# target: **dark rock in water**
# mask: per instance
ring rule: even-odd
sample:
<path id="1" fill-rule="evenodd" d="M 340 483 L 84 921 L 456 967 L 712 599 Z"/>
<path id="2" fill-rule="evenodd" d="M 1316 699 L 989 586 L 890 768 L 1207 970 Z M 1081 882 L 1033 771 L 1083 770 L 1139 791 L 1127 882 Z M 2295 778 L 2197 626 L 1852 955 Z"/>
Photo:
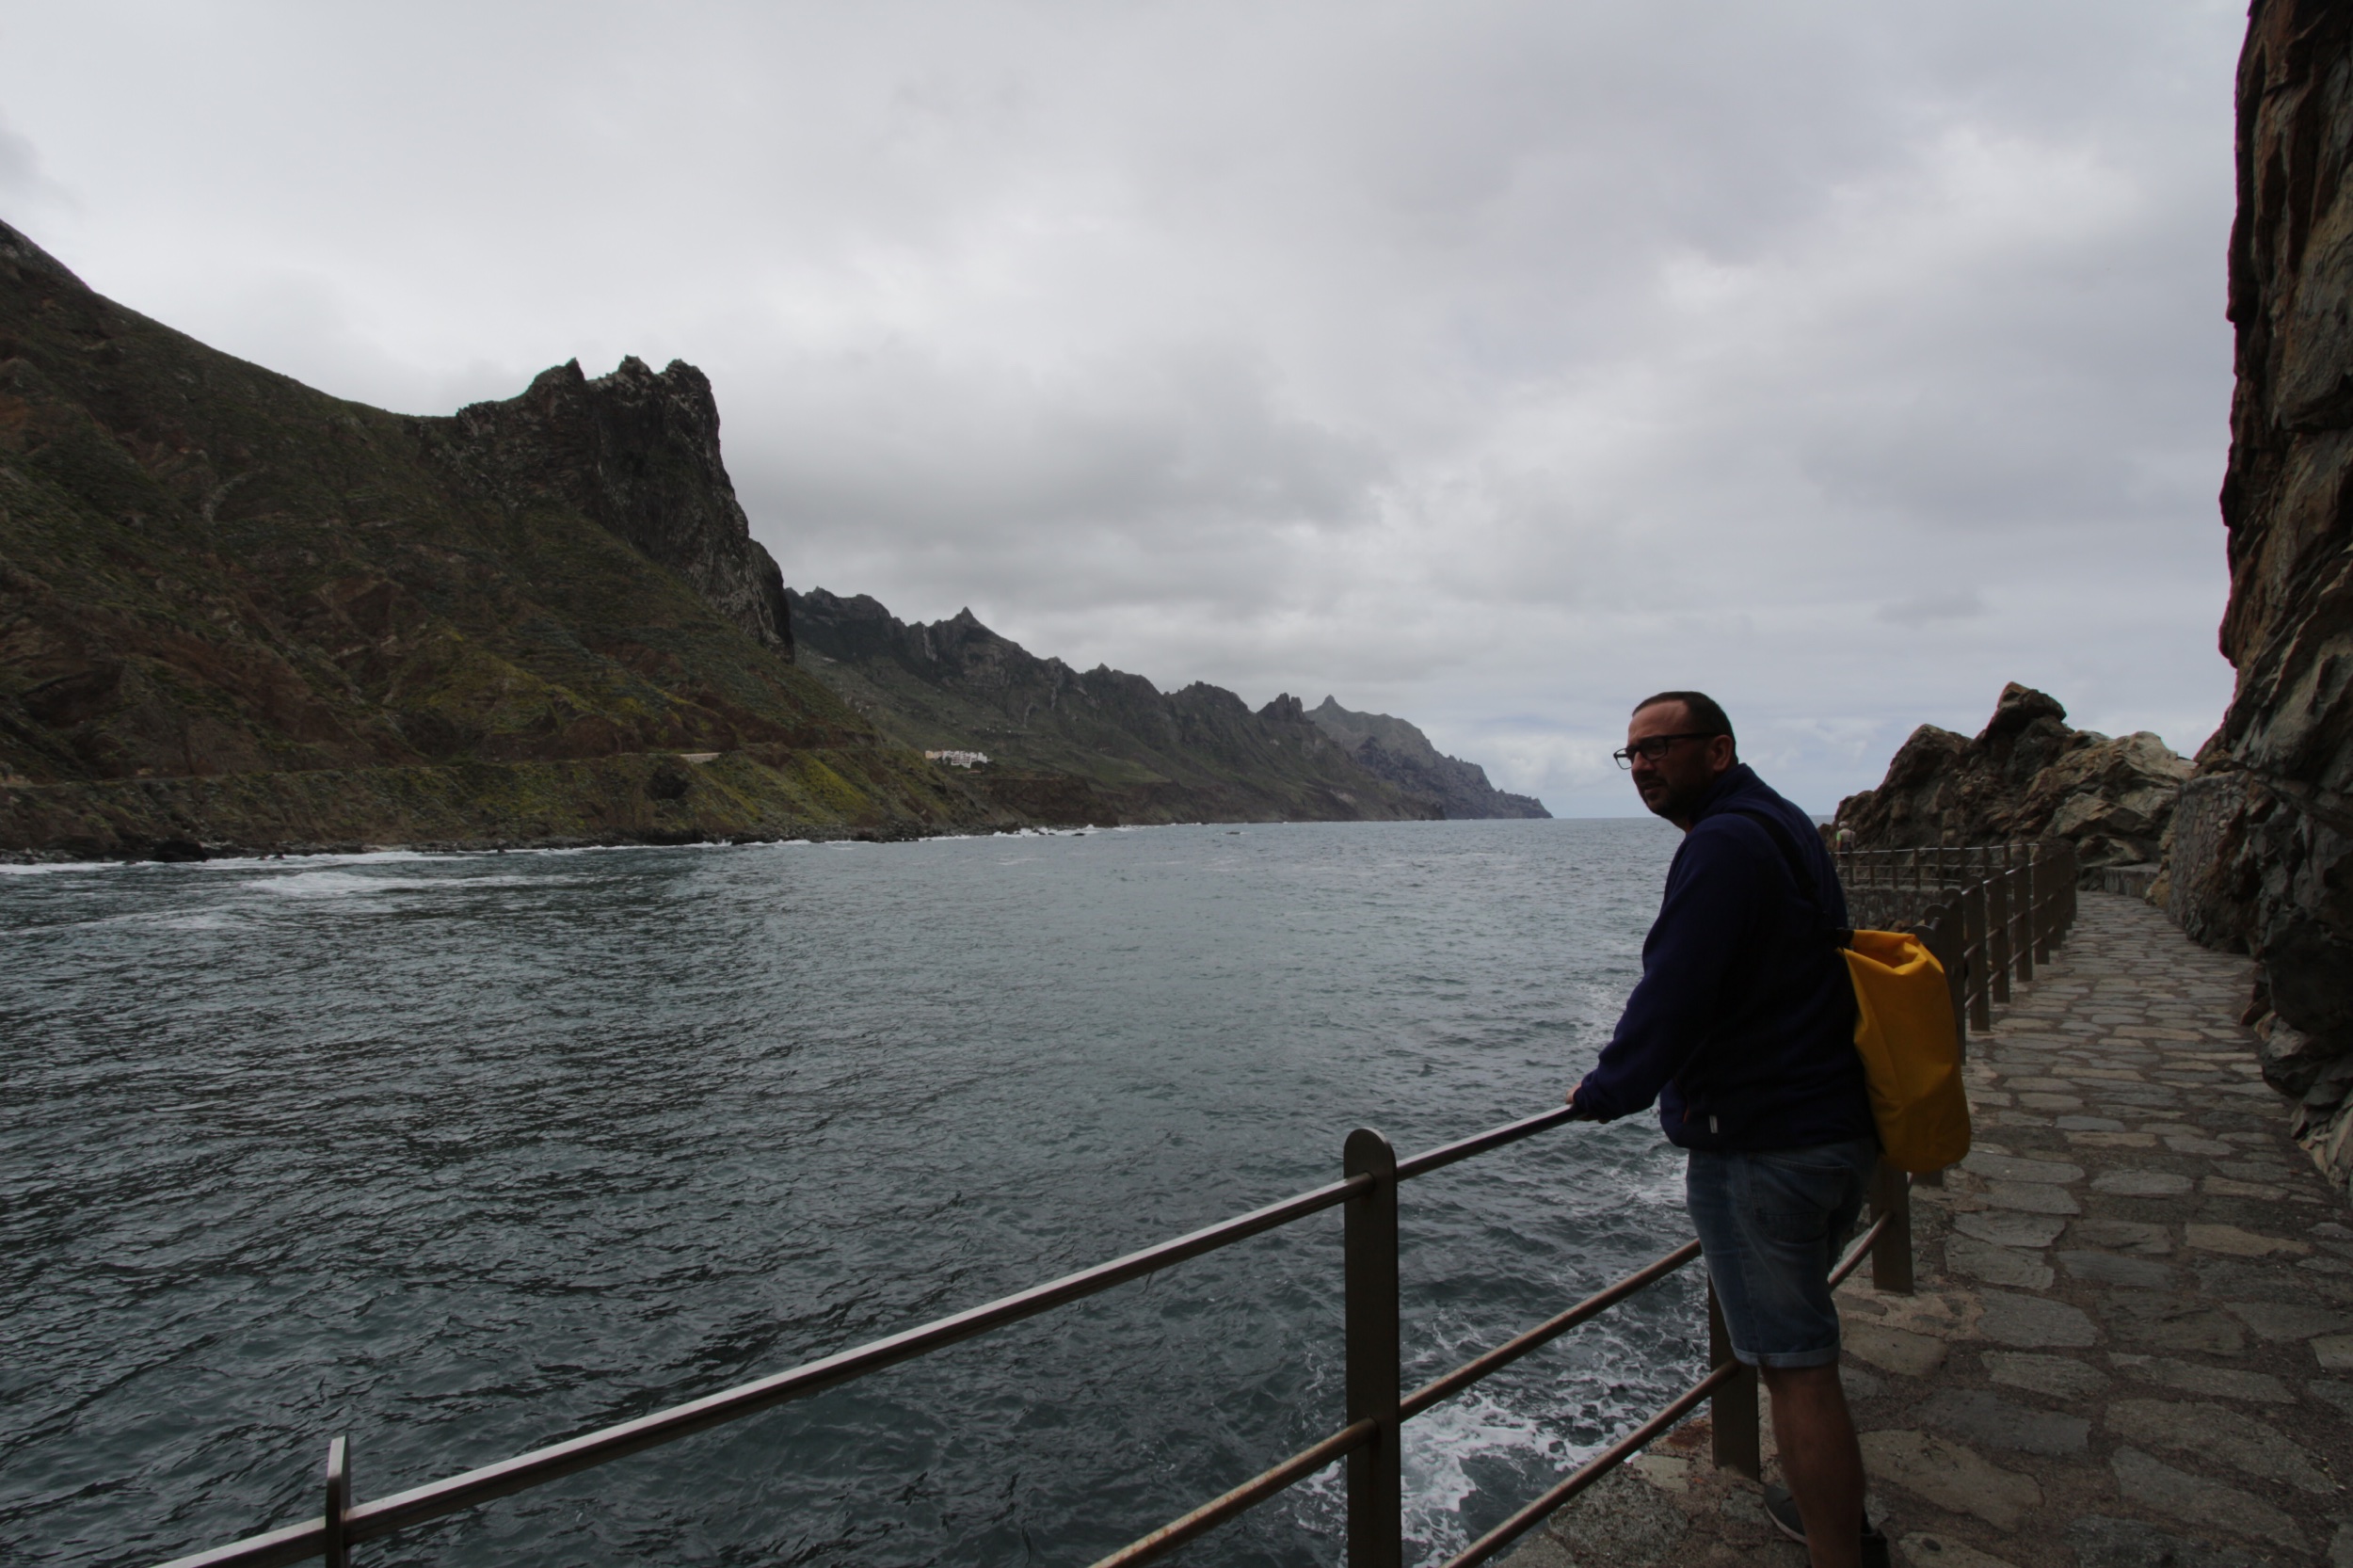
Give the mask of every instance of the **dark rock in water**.
<path id="1" fill-rule="evenodd" d="M 1412 792 L 1434 797 L 1449 819 L 1549 818 L 1549 811 L 1535 798 L 1497 790 L 1490 784 L 1482 767 L 1439 753 L 1416 725 L 1389 715 L 1350 712 L 1330 696 L 1306 716 L 1342 744 L 1367 771 Z"/>
<path id="2" fill-rule="evenodd" d="M 1064 824 L 1296 820 L 1417 820 L 1441 814 L 1437 801 L 1368 772 L 1311 721 L 1297 699 L 1285 695 L 1254 713 L 1236 694 L 1201 682 L 1164 695 L 1144 677 L 1100 666 L 1081 673 L 1056 658 L 1040 658 L 983 624 L 968 608 L 941 622 L 904 624 L 870 596 L 842 597 L 816 589 L 787 593 L 804 668 L 824 680 L 855 709 L 911 748 L 985 754 L 989 763 L 959 774 L 963 784 L 1008 812 Z"/>
<path id="3" fill-rule="evenodd" d="M 2169 909 L 2187 933 L 2211 946 L 2252 953 L 2260 968 L 2255 1007 L 2267 1079 L 2299 1096 L 2299 1135 L 2341 1189 L 2353 1185 L 2353 7 L 2255 0 L 2237 76 L 2238 211 L 2231 238 L 2229 315 L 2236 329 L 2231 457 L 2220 498 L 2232 582 L 2219 644 L 2237 672 L 2233 702 L 2185 792 L 2169 860 Z"/>
<path id="4" fill-rule="evenodd" d="M 1932 726 L 1921 726 L 1898 750 L 1881 786 L 1847 798 L 1838 807 L 1835 822 L 1861 849 L 1976 844 L 2053 837 L 2074 843 L 2083 870 L 2155 861 L 2190 765 L 2149 732 L 2114 739 L 2066 726 L 2064 707 L 2047 695 L 2013 682 L 2006 687 L 1987 726 L 1974 741 Z"/>
<path id="5" fill-rule="evenodd" d="M 717 410 L 707 380 L 683 363 L 656 374 L 633 360 L 592 381 L 571 364 L 539 376 L 520 398 L 417 419 L 343 401 L 220 353 L 100 296 L 16 231 L 0 224 L 0 855 L 152 855 L 162 846 L 626 841 L 648 830 L 762 836 L 990 824 L 1008 819 L 884 737 L 792 663 L 789 616 L 774 563 L 751 538 L 720 456 Z M 726 757 L 676 795 L 646 791 L 658 760 L 681 751 Z"/>

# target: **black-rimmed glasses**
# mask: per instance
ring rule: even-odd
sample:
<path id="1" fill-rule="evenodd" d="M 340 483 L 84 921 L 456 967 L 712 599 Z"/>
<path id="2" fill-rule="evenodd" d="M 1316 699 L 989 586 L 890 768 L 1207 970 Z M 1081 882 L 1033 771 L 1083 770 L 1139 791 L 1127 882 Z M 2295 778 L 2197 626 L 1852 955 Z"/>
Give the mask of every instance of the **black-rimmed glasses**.
<path id="1" fill-rule="evenodd" d="M 1654 763 L 1663 759 L 1673 744 L 1685 740 L 1712 738 L 1715 732 L 1685 732 L 1675 734 L 1646 737 L 1612 753 L 1612 758 L 1623 770 L 1629 770 L 1636 756 Z"/>

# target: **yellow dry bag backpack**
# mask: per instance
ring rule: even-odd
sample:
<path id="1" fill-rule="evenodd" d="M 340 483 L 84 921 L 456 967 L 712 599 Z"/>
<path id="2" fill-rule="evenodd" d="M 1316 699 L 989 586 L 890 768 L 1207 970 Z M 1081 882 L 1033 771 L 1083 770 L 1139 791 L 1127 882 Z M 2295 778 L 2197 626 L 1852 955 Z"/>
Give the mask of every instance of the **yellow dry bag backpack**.
<path id="1" fill-rule="evenodd" d="M 1971 1147 L 1971 1121 L 1961 1073 L 1960 1038 L 1945 970 L 1917 936 L 1858 928 L 1841 947 L 1858 1004 L 1854 1041 L 1863 1062 L 1884 1160 L 1911 1174 L 1927 1174 L 1960 1162 Z"/>
<path id="2" fill-rule="evenodd" d="M 1971 1120 L 1961 1074 L 1961 1039 L 1945 969 L 1918 936 L 1905 933 L 1858 930 L 1834 932 L 1856 998 L 1855 1045 L 1864 1065 L 1874 1117 L 1886 1163 L 1912 1174 L 1932 1173 L 1959 1162 L 1971 1147 Z M 1780 845 L 1800 891 L 1827 923 L 1817 903 L 1809 896 L 1810 873 L 1784 826 L 1759 811 L 1739 811 L 1758 822 Z"/>

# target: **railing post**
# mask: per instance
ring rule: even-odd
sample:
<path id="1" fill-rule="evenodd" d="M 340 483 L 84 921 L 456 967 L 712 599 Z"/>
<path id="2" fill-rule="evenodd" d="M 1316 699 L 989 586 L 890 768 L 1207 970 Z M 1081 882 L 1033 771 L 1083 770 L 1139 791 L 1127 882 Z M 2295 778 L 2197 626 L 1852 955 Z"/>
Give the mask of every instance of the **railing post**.
<path id="1" fill-rule="evenodd" d="M 351 1505 L 348 1439 L 338 1435 L 330 1441 L 326 1469 L 324 1521 L 325 1545 L 322 1559 L 328 1568 L 349 1568 L 349 1553 L 345 1531 L 345 1520 Z"/>
<path id="2" fill-rule="evenodd" d="M 1344 1174 L 1373 1177 L 1369 1187 L 1345 1203 L 1344 1262 L 1347 1423 L 1370 1418 L 1379 1427 L 1372 1443 L 1352 1451 L 1347 1460 L 1348 1568 L 1402 1568 L 1402 1495 L 1400 1411 L 1401 1364 L 1396 1156 L 1388 1141 L 1376 1130 L 1361 1128 L 1349 1134 L 1344 1146 Z"/>
<path id="3" fill-rule="evenodd" d="M 2006 871 L 1991 873 L 1985 882 L 1987 969 L 1992 1001 L 2004 1004 L 2011 1000 L 2009 922 L 2007 874 Z"/>
<path id="4" fill-rule="evenodd" d="M 1883 1214 L 1889 1222 L 1872 1245 L 1871 1268 L 1874 1288 L 1883 1292 L 1910 1294 L 1914 1290 L 1914 1278 L 1908 1175 L 1882 1160 L 1874 1176 L 1871 1195 L 1871 1217 L 1875 1223 Z"/>
<path id="5" fill-rule="evenodd" d="M 2013 949 L 2017 979 L 2022 984 L 2033 981 L 2036 964 L 2033 906 L 2032 851 L 2028 849 L 2023 863 L 2014 863 L 2009 876 L 2016 931 Z"/>
<path id="6" fill-rule="evenodd" d="M 2029 850 L 2029 872 L 2031 920 L 2034 959 L 2038 966 L 2049 963 L 2054 945 L 2052 920 L 2054 900 L 2051 874 L 2053 857 L 2039 844 Z"/>
<path id="7" fill-rule="evenodd" d="M 1761 1480 L 1762 1461 L 1757 1368 L 1746 1366 L 1710 1396 L 1712 1462 L 1719 1467 L 1732 1469 L 1753 1480 Z M 1710 1370 L 1736 1360 L 1711 1275 L 1706 1288 Z"/>
<path id="8" fill-rule="evenodd" d="M 2033 961 L 2038 968 L 2049 960 L 2049 944 L 2041 915 L 2043 904 L 2041 895 L 2044 883 L 2044 857 L 2039 848 L 2030 848 L 2028 852 L 2027 872 L 2030 904 L 2030 933 Z"/>
<path id="9" fill-rule="evenodd" d="M 1954 1017 L 1960 1054 L 1966 1059 L 1968 1039 L 1965 936 L 1959 898 L 1932 906 L 1922 922 L 1924 942 L 1944 971 Z"/>
<path id="10" fill-rule="evenodd" d="M 1926 925 L 1926 944 L 1944 969 L 1956 1033 L 1956 1046 L 1961 1059 L 1965 1062 L 1968 1054 L 1969 1013 L 1968 963 L 1964 913 L 1965 888 L 1947 888 L 1948 901 L 1932 908 Z M 1923 1185 L 1941 1188 L 1945 1183 L 1943 1170 L 1921 1174 L 1916 1179 Z"/>
<path id="11" fill-rule="evenodd" d="M 1989 957 L 1987 900 L 1984 882 L 1972 880 L 1964 885 L 1961 893 L 1961 934 L 1964 969 L 1963 983 L 1969 1028 L 1981 1032 L 1991 1029 L 1991 1008 L 1988 988 Z"/>

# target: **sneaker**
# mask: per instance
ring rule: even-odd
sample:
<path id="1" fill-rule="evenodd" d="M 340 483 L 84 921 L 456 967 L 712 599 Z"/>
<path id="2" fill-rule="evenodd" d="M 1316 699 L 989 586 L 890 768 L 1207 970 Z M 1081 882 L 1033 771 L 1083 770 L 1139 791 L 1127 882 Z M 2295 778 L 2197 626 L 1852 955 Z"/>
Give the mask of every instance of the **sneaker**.
<path id="1" fill-rule="evenodd" d="M 1767 1484 L 1764 1489 L 1762 1502 L 1769 1520 L 1788 1539 L 1801 1545 L 1807 1541 L 1801 1514 L 1793 1496 L 1786 1488 L 1777 1484 Z M 1861 1560 L 1865 1568 L 1887 1568 L 1890 1560 L 1887 1538 L 1870 1519 L 1866 1510 L 1863 1528 Z"/>

